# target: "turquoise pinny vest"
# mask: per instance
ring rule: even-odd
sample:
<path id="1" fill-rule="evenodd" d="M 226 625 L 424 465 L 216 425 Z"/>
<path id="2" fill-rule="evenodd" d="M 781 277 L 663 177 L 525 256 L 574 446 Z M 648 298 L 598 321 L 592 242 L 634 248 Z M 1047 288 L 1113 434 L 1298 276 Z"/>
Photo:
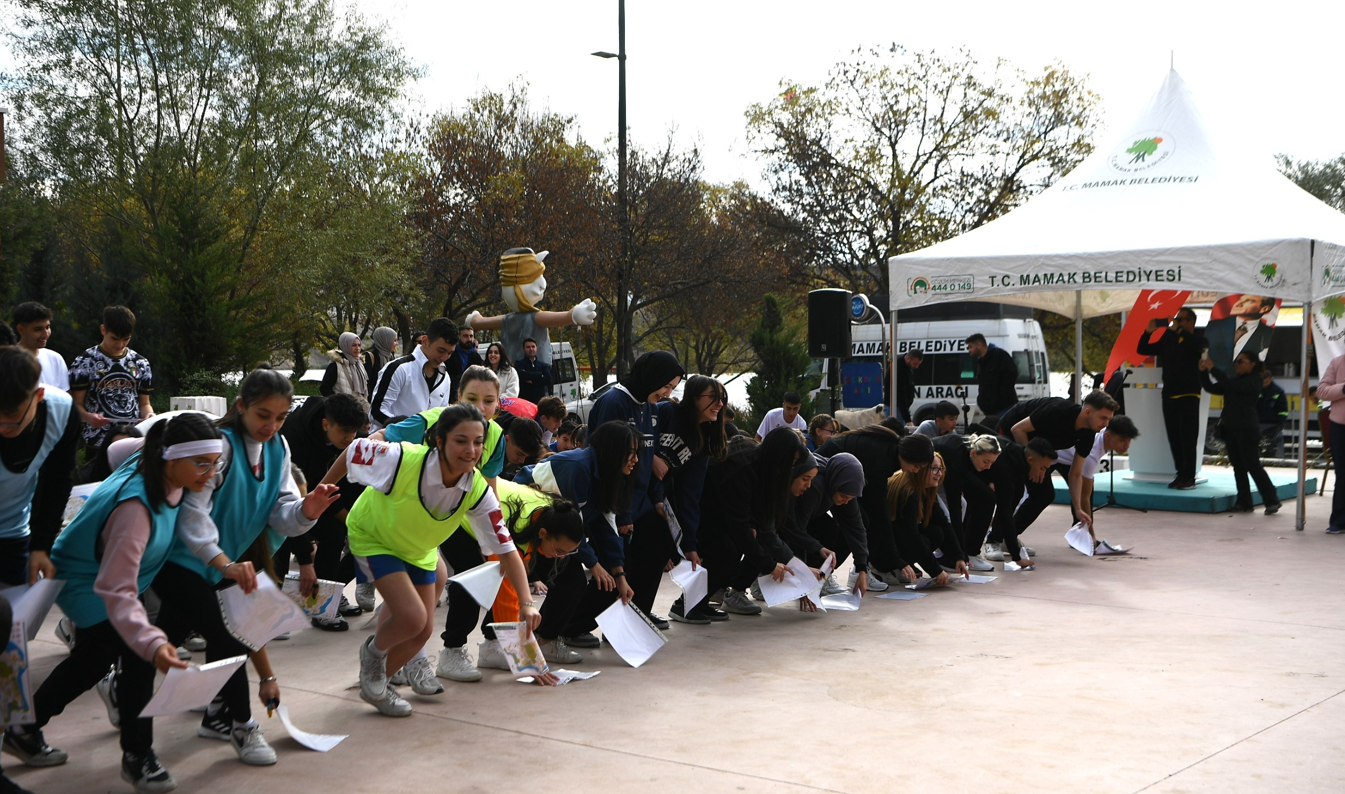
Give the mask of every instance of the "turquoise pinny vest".
<path id="1" fill-rule="evenodd" d="M 232 452 L 221 483 L 212 496 L 211 517 L 217 528 L 219 537 L 218 544 L 229 560 L 235 560 L 244 554 L 263 530 L 269 534 L 269 553 L 274 554 L 284 539 L 266 526 L 277 499 L 286 473 L 282 469 L 285 457 L 282 436 L 278 433 L 262 446 L 261 475 L 257 476 L 251 472 L 244 443 L 236 429 L 229 427 L 220 429 Z M 195 572 L 212 585 L 219 583 L 223 577 L 218 571 L 199 560 L 180 538 L 175 538 L 169 557 L 170 562 Z"/>
<path id="2" fill-rule="evenodd" d="M 70 414 L 74 409 L 72 399 L 64 392 L 49 386 L 45 390 L 43 402 L 46 408 L 46 423 L 43 437 L 37 453 L 23 472 L 12 472 L 0 461 L 0 538 L 7 539 L 28 537 L 32 502 L 41 468 L 65 431 Z"/>
<path id="3" fill-rule="evenodd" d="M 98 541 L 108 519 L 118 505 L 131 500 L 139 500 L 149 509 L 149 501 L 142 476 L 136 469 L 137 454 L 100 484 L 71 523 L 58 536 L 51 551 L 51 558 L 57 570 L 56 578 L 66 582 L 56 600 L 62 611 L 81 629 L 109 620 L 105 603 L 93 590 L 103 554 Z M 166 560 L 174 539 L 178 507 L 164 504 L 157 510 L 150 510 L 151 533 L 142 557 L 137 578 L 138 591 L 142 593 L 148 588 Z"/>

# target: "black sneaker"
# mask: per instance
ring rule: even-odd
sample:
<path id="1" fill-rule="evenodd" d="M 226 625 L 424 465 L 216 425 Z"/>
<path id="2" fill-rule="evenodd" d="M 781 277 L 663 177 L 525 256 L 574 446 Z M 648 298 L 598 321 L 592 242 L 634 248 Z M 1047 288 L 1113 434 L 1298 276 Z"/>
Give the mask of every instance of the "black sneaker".
<path id="1" fill-rule="evenodd" d="M 128 753 L 123 753 L 121 776 L 126 782 L 131 783 L 138 794 L 157 794 L 173 790 L 177 787 L 177 783 L 168 771 L 161 766 L 154 752 L 151 750 L 142 757 L 136 757 Z"/>
<path id="2" fill-rule="evenodd" d="M 233 723 L 228 709 L 221 707 L 213 714 L 207 710 L 198 729 L 198 736 L 205 738 L 210 738 L 222 741 L 231 741 L 232 737 Z"/>
<path id="3" fill-rule="evenodd" d="M 325 631 L 336 632 L 343 632 L 349 630 L 349 623 L 341 617 L 336 618 L 311 618 L 311 626 Z"/>
<path id="4" fill-rule="evenodd" d="M 10 779 L 0 770 L 0 794 L 34 794 L 29 790 L 24 788 Z"/>
<path id="5" fill-rule="evenodd" d="M 670 607 L 670 616 L 675 622 L 699 625 L 708 625 L 712 622 L 709 617 L 694 609 L 688 614 L 684 610 L 684 601 L 680 598 Z"/>
<path id="6" fill-rule="evenodd" d="M 720 622 L 730 620 L 729 615 L 726 611 L 713 607 L 707 603 L 692 610 L 694 614 L 702 614 L 706 616 L 713 622 Z"/>
<path id="7" fill-rule="evenodd" d="M 648 616 L 650 621 L 660 630 L 669 630 L 670 625 L 667 619 L 651 612 Z"/>
<path id="8" fill-rule="evenodd" d="M 338 609 L 339 614 L 343 617 L 353 617 L 363 615 L 364 609 L 357 605 L 350 603 L 344 595 L 341 598 L 340 605 Z"/>
<path id="9" fill-rule="evenodd" d="M 1265 506 L 1264 515 L 1272 515 L 1278 512 L 1281 508 L 1282 505 L 1279 501 Z"/>
<path id="10" fill-rule="evenodd" d="M 49 767 L 64 764 L 68 758 L 68 754 L 64 751 L 50 747 L 44 740 L 41 730 L 12 729 L 6 730 L 3 740 L 3 750 L 20 759 L 28 767 Z"/>
<path id="11" fill-rule="evenodd" d="M 563 636 L 562 638 L 567 646 L 583 648 L 596 648 L 600 647 L 600 640 L 591 632 L 585 632 L 585 633 L 573 636 Z"/>

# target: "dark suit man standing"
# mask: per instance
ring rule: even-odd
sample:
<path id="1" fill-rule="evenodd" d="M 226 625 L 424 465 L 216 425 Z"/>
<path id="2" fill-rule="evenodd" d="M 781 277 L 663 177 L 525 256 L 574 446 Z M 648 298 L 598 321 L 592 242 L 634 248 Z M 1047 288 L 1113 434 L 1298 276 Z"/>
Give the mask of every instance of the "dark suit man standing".
<path id="1" fill-rule="evenodd" d="M 1259 358 L 1268 345 L 1274 329 L 1262 322 L 1262 318 L 1275 308 L 1275 298 L 1243 293 L 1232 306 L 1228 317 L 1209 322 L 1203 332 L 1209 346 L 1209 355 L 1215 366 L 1223 371 L 1232 372 L 1232 363 L 1236 356 L 1246 350 Z"/>
<path id="2" fill-rule="evenodd" d="M 1003 349 L 988 344 L 984 335 L 977 333 L 966 338 L 967 352 L 979 362 L 977 368 L 977 405 L 988 420 L 993 418 L 996 422 L 1001 415 L 1018 402 L 1015 384 L 1018 377 L 1018 371 L 1011 354 Z"/>
<path id="3" fill-rule="evenodd" d="M 1195 331 L 1196 315 L 1190 308 L 1183 308 L 1177 314 L 1174 322 L 1157 341 L 1151 341 L 1151 335 L 1165 324 L 1157 319 L 1149 320 L 1145 335 L 1138 342 L 1137 351 L 1144 356 L 1158 356 L 1162 371 L 1162 405 L 1165 426 L 1177 477 L 1169 484 L 1169 488 L 1189 490 L 1195 487 L 1200 398 L 1202 386 L 1199 365 L 1207 347 L 1204 337 Z"/>

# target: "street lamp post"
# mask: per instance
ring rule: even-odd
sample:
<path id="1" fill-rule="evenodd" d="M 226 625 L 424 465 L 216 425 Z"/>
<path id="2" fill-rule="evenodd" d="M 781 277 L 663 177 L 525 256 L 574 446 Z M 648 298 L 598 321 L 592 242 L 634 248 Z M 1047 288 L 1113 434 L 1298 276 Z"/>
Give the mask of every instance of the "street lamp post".
<path id="1" fill-rule="evenodd" d="M 618 195 L 621 244 L 621 261 L 618 269 L 617 300 L 620 310 L 617 318 L 618 360 L 618 372 L 624 374 L 626 367 L 625 357 L 631 352 L 625 349 L 630 318 L 627 311 L 627 281 L 630 265 L 631 235 L 627 196 L 627 130 L 626 107 L 626 61 L 624 0 L 618 0 L 619 49 L 617 54 L 603 51 L 595 52 L 591 55 L 607 59 L 617 58 L 619 66 L 618 145 Z"/>

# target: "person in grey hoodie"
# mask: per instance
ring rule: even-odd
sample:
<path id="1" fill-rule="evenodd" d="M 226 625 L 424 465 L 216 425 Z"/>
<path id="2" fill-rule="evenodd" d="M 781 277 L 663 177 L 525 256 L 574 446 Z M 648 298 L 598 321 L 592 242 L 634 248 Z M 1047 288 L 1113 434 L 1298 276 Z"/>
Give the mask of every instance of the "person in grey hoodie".
<path id="1" fill-rule="evenodd" d="M 819 567 L 834 553 L 838 565 L 853 554 L 855 570 L 860 572 L 854 589 L 862 595 L 867 591 L 868 544 L 867 533 L 858 500 L 863 493 L 865 482 L 863 466 L 855 456 L 848 453 L 839 453 L 829 458 L 812 452 L 817 471 L 808 489 L 795 499 L 784 526 L 783 537 L 797 556 L 812 567 Z M 843 588 L 830 587 L 838 592 Z"/>

